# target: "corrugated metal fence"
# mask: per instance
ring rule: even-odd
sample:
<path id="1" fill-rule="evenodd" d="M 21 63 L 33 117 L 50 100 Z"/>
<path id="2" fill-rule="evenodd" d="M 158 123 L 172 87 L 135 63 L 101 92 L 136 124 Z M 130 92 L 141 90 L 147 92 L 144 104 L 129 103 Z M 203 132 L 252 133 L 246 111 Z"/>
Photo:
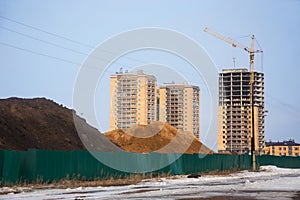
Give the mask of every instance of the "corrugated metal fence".
<path id="1" fill-rule="evenodd" d="M 144 172 L 149 173 L 149 169 L 155 169 L 161 163 L 169 163 L 162 168 L 150 172 L 154 174 L 169 173 L 173 175 L 178 174 L 185 174 L 207 172 L 217 170 L 221 171 L 237 169 L 251 169 L 251 157 L 248 155 L 229 155 L 219 154 L 199 156 L 198 154 L 184 154 L 180 156 L 179 154 L 161 154 L 155 153 L 143 154 L 124 152 L 113 153 L 103 152 L 95 152 L 99 155 L 116 164 L 119 162 L 118 170 L 108 166 L 99 161 L 87 151 L 63 151 L 43 150 L 31 149 L 23 152 L 17 151 L 0 150 L 0 175 L 1 185 L 22 182 L 49 182 L 66 178 L 73 178 L 89 180 L 126 177 L 135 172 Z M 300 168 L 300 157 L 287 157 L 265 156 L 260 156 L 258 159 L 258 165 L 275 165 L 279 167 L 283 167 Z M 171 163 L 176 157 L 180 157 L 176 161 Z"/>

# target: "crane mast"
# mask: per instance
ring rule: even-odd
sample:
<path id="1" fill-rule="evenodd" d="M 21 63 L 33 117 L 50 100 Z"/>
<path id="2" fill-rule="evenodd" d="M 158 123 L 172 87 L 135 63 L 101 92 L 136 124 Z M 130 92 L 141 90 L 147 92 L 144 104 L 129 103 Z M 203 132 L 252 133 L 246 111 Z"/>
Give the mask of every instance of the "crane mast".
<path id="1" fill-rule="evenodd" d="M 256 137 L 255 128 L 255 124 L 254 117 L 255 119 L 254 110 L 254 57 L 255 53 L 263 53 L 263 51 L 261 50 L 255 50 L 254 48 L 255 38 L 253 34 L 251 38 L 251 43 L 250 47 L 248 47 L 238 43 L 232 39 L 228 37 L 222 35 L 207 28 L 205 28 L 204 31 L 226 42 L 230 44 L 234 47 L 236 48 L 237 47 L 249 53 L 250 59 L 250 113 L 251 133 L 251 150 L 252 160 L 253 170 L 257 170 L 256 163 L 256 147 L 255 143 L 256 143 L 255 139 Z"/>

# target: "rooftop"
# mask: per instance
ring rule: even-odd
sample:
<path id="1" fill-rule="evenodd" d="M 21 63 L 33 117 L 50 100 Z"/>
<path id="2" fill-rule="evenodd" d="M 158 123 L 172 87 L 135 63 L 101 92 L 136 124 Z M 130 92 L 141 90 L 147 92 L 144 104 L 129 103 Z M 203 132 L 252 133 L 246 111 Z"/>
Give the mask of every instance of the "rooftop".
<path id="1" fill-rule="evenodd" d="M 278 142 L 280 141 L 276 142 L 271 142 L 273 141 L 267 142 L 265 143 L 267 147 L 268 146 L 300 146 L 300 144 L 295 142 L 295 141 L 291 139 L 287 141 Z"/>
<path id="2" fill-rule="evenodd" d="M 230 75 L 232 73 L 245 73 L 250 74 L 250 71 L 246 68 L 236 68 L 232 69 L 222 69 L 222 72 L 218 74 L 224 74 L 228 75 L 226 74 Z M 254 72 L 255 74 L 259 74 L 263 76 L 263 72 L 255 71 Z"/>
<path id="3" fill-rule="evenodd" d="M 222 69 L 222 72 L 225 73 L 240 72 L 248 72 L 248 69 L 244 68 L 241 68 L 237 69 Z"/>
<path id="4" fill-rule="evenodd" d="M 134 72 L 130 72 L 127 70 L 123 71 L 123 68 L 120 68 L 119 72 L 115 72 L 117 73 L 111 75 L 111 77 L 121 77 L 119 76 L 126 78 L 126 77 L 139 76 L 145 76 L 149 78 L 152 77 L 150 78 L 156 79 L 156 77 L 152 75 L 146 74 L 141 70 L 138 70 Z"/>
<path id="5" fill-rule="evenodd" d="M 200 89 L 199 86 L 191 85 L 190 85 L 187 83 L 176 83 L 172 82 L 174 83 L 165 83 L 161 86 L 158 88 L 193 88 Z"/>

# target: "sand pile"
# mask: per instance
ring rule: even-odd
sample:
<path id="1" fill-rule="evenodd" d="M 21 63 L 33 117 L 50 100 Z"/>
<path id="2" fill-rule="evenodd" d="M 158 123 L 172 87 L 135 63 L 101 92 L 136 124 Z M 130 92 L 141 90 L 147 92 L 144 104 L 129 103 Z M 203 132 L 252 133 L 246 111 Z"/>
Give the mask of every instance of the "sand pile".
<path id="1" fill-rule="evenodd" d="M 183 153 L 192 154 L 197 153 L 203 154 L 212 153 L 214 152 L 200 142 L 192 133 L 188 132 L 182 132 L 178 131 L 175 127 L 171 126 L 168 123 L 154 122 L 147 126 L 142 126 L 138 125 L 133 127 L 129 129 L 123 130 L 119 129 L 115 130 L 105 133 L 106 137 L 115 144 L 126 151 L 131 152 L 147 153 L 151 152 L 166 153 Z"/>

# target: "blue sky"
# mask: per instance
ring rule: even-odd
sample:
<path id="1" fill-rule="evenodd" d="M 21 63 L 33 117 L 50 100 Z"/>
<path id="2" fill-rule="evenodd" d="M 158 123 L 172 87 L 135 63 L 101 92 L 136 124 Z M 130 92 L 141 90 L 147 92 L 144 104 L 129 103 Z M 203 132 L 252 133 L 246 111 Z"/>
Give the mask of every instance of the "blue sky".
<path id="1" fill-rule="evenodd" d="M 281 140 L 293 138 L 300 143 L 300 91 L 300 63 L 299 59 L 300 51 L 300 1 L 294 0 L 237 1 L 232 0 L 224 1 L 177 1 L 149 1 L 127 0 L 98 1 L 54 0 L 43 1 L 35 0 L 0 0 L 0 52 L 1 56 L 0 75 L 0 97 L 5 98 L 14 96 L 30 98 L 37 97 L 45 97 L 71 108 L 74 83 L 81 64 L 95 47 L 108 38 L 119 33 L 133 29 L 147 27 L 157 27 L 170 29 L 183 33 L 199 43 L 207 52 L 219 70 L 233 67 L 232 57 L 236 57 L 236 67 L 248 67 L 248 54 L 239 49 L 234 49 L 228 44 L 204 32 L 203 28 L 207 27 L 232 38 L 245 45 L 250 45 L 250 38 L 244 36 L 255 34 L 260 46 L 264 50 L 263 63 L 261 67 L 261 56 L 257 56 L 256 69 L 265 73 L 265 106 L 269 113 L 266 119 L 266 139 Z M 131 54 L 126 58 L 121 59 L 110 67 L 110 72 L 117 71 L 121 64 L 129 69 L 142 64 L 167 62 L 168 65 L 176 65 L 186 66 L 183 62 L 169 55 L 151 51 Z M 199 76 L 199 84 L 201 88 L 202 108 L 209 101 L 203 82 Z M 201 112 L 202 131 L 207 126 L 206 113 Z M 100 84 L 98 88 L 100 97 L 95 97 L 102 99 L 101 93 L 105 94 L 106 89 Z M 100 129 L 106 130 L 107 117 L 103 117 Z M 98 116 L 107 115 L 107 111 L 99 109 Z M 185 78 L 190 79 L 191 75 L 185 75 Z M 142 61 L 137 63 L 134 59 Z M 181 69 L 175 67 L 175 71 Z"/>

